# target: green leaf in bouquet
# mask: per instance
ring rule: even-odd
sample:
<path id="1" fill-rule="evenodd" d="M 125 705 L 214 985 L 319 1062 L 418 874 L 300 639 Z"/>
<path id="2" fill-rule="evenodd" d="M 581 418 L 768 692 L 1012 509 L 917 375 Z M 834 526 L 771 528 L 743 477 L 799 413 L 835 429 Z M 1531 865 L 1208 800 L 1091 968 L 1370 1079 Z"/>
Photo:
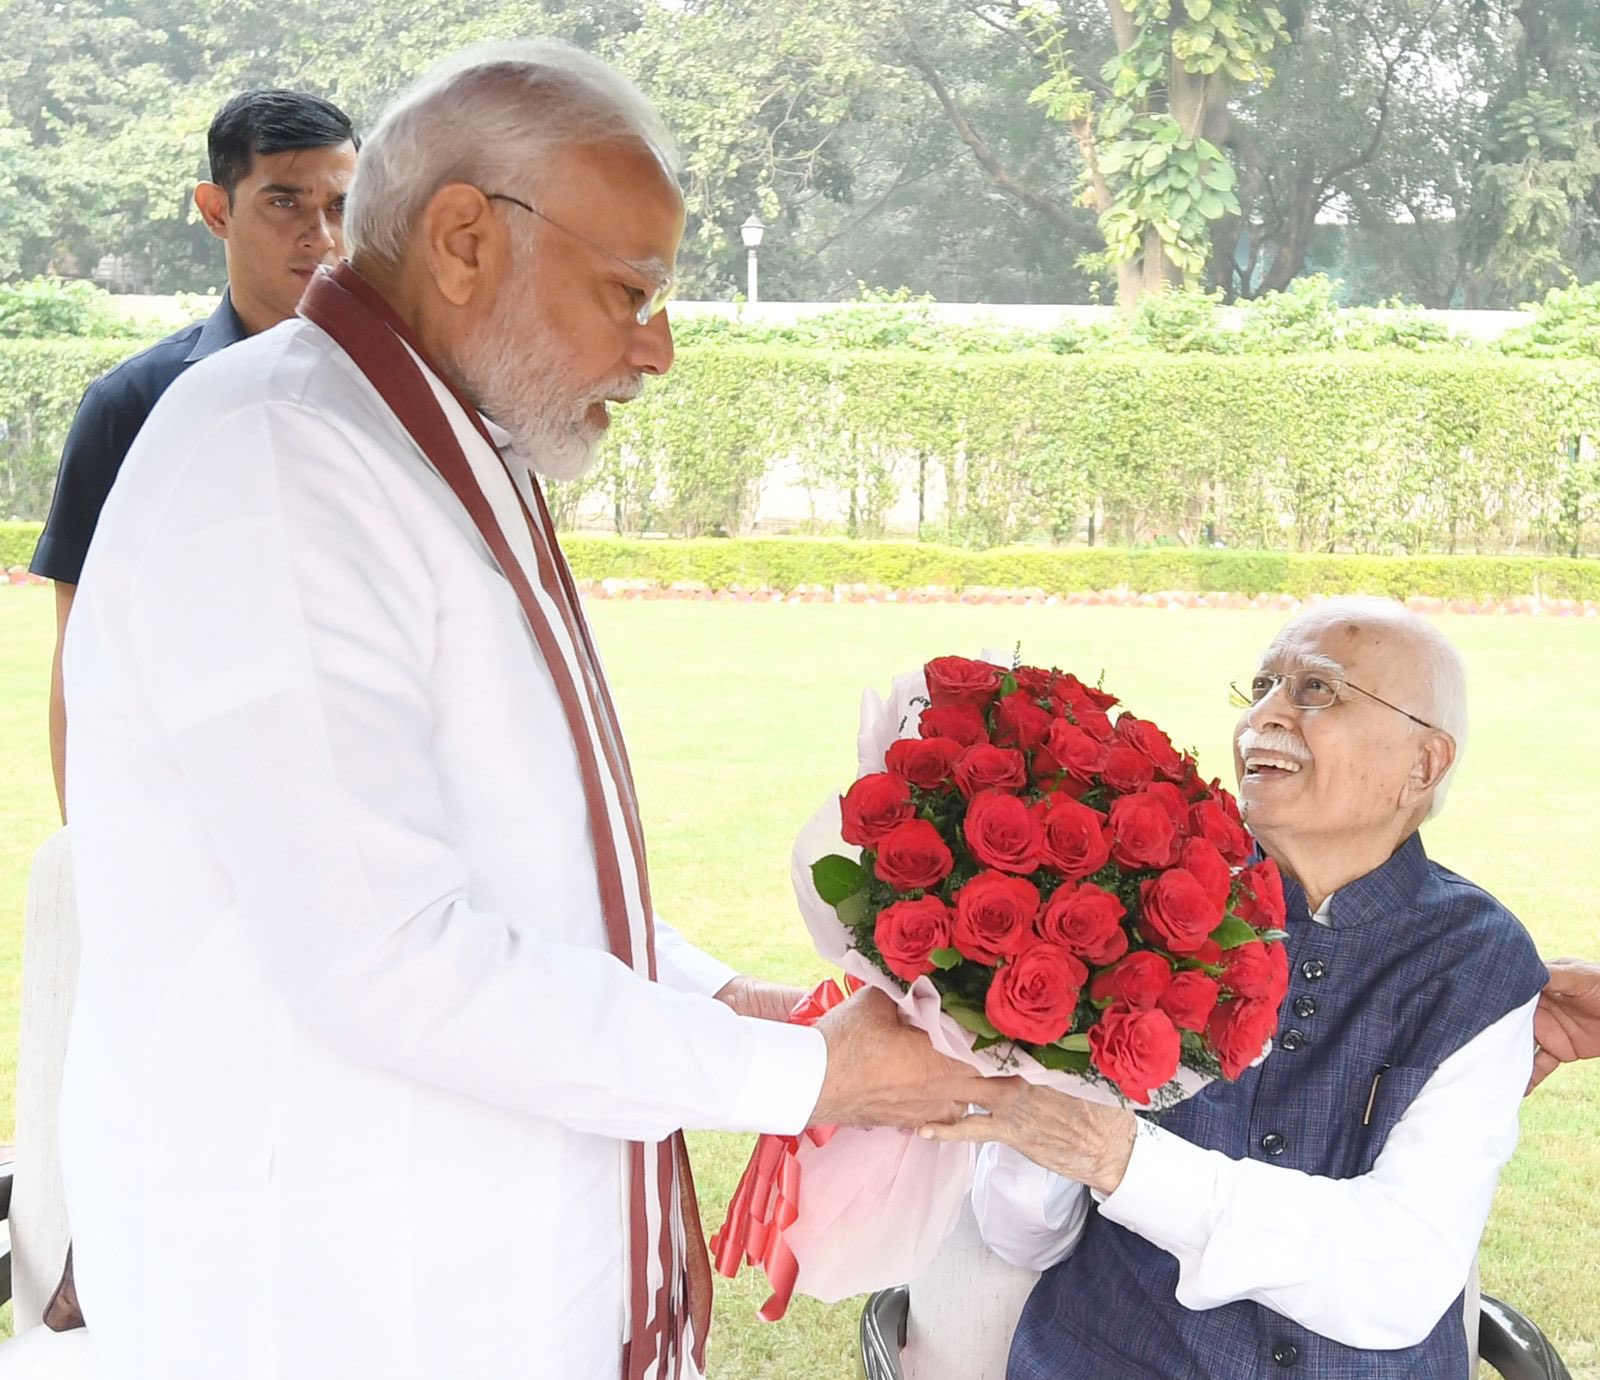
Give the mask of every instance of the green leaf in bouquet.
<path id="1" fill-rule="evenodd" d="M 1053 1047 L 1066 1051 L 1087 1053 L 1090 1049 L 1089 1034 L 1084 1032 L 1082 1033 L 1072 1033 L 1062 1037 L 1054 1043 Z"/>
<path id="2" fill-rule="evenodd" d="M 1225 950 L 1234 948 L 1259 938 L 1259 932 L 1246 922 L 1233 917 L 1228 917 L 1208 937 Z"/>
<path id="3" fill-rule="evenodd" d="M 812 875 L 815 888 L 822 900 L 837 907 L 841 902 L 863 890 L 868 883 L 868 875 L 859 863 L 840 855 L 827 855 L 812 864 Z"/>
<path id="4" fill-rule="evenodd" d="M 1031 1051 L 1034 1058 L 1044 1067 L 1052 1070 L 1081 1073 L 1088 1072 L 1091 1066 L 1090 1056 L 1087 1050 L 1065 1050 L 1052 1046 L 1042 1046 Z"/>
<path id="5" fill-rule="evenodd" d="M 944 1010 L 963 1028 L 976 1035 L 994 1040 L 1003 1038 L 999 1032 L 979 1009 L 951 1000 L 947 995 L 944 1002 Z"/>
<path id="6" fill-rule="evenodd" d="M 1006 1037 L 997 1036 L 978 1036 L 974 1041 L 972 1048 L 974 1052 L 979 1052 L 1006 1042 Z"/>
<path id="7" fill-rule="evenodd" d="M 929 960 L 937 969 L 948 970 L 953 968 L 963 961 L 963 955 L 956 949 L 951 947 L 932 950 L 929 955 Z"/>
<path id="8" fill-rule="evenodd" d="M 1257 932 L 1259 938 L 1266 942 L 1285 942 L 1289 937 L 1288 931 L 1280 929 L 1268 929 Z"/>
<path id="9" fill-rule="evenodd" d="M 868 919 L 870 912 L 870 900 L 867 892 L 863 890 L 855 893 L 836 903 L 834 907 L 841 922 L 849 928 L 854 929 L 858 928 Z"/>

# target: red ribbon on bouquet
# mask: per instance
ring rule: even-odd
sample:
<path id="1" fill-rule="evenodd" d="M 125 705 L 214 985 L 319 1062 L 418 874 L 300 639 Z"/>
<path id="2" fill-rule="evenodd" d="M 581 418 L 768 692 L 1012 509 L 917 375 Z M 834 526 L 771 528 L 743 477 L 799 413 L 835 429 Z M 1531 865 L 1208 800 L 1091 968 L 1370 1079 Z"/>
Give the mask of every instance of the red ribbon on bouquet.
<path id="1" fill-rule="evenodd" d="M 730 1204 L 724 1225 L 709 1241 L 715 1270 L 725 1278 L 735 1278 L 743 1262 L 761 1267 L 768 1279 L 773 1294 L 757 1313 L 763 1321 L 775 1322 L 784 1316 L 797 1280 L 798 1263 L 785 1240 L 785 1232 L 798 1219 L 801 1177 L 797 1157 L 803 1138 L 820 1147 L 827 1144 L 838 1128 L 820 1125 L 795 1136 L 761 1134 Z M 831 978 L 818 984 L 789 1014 L 790 1023 L 811 1026 L 846 999 L 846 994 Z M 852 994 L 862 985 L 847 976 L 846 982 Z"/>

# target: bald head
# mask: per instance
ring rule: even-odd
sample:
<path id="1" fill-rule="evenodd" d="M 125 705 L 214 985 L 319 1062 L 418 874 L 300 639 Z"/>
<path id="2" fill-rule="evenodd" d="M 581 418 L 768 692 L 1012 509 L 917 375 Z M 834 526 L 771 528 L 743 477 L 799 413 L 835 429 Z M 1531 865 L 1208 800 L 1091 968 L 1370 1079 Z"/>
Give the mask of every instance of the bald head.
<path id="1" fill-rule="evenodd" d="M 1299 877 L 1339 878 L 1329 890 L 1380 865 L 1440 805 L 1466 733 L 1464 679 L 1460 658 L 1434 626 L 1392 601 L 1357 596 L 1313 604 L 1286 624 L 1264 652 L 1253 684 L 1256 701 L 1239 722 L 1235 740 L 1241 802 L 1248 824 L 1270 852 Z"/>

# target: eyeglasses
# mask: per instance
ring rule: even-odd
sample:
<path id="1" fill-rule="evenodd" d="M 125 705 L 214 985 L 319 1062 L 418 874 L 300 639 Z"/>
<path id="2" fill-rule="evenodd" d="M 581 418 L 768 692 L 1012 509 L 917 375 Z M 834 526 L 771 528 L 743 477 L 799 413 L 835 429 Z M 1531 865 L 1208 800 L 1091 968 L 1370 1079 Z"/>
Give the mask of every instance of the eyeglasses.
<path id="1" fill-rule="evenodd" d="M 1329 708 L 1338 701 L 1342 689 L 1354 691 L 1402 715 L 1423 727 L 1439 731 L 1437 726 L 1365 689 L 1346 680 L 1323 672 L 1310 670 L 1283 674 L 1259 673 L 1250 680 L 1248 693 L 1236 683 L 1230 684 L 1230 702 L 1236 707 L 1248 707 L 1264 700 L 1281 684 L 1285 686 L 1289 702 L 1298 709 L 1315 710 Z"/>
<path id="2" fill-rule="evenodd" d="M 606 248 L 590 238 L 554 220 L 524 201 L 506 194 L 484 193 L 488 200 L 506 202 L 520 208 L 566 234 L 586 244 L 604 256 L 626 267 L 631 273 L 650 278 L 637 264 Z M 639 288 L 644 299 L 639 306 L 634 318 L 640 326 L 646 325 L 665 308 L 675 289 L 676 283 L 672 276 L 655 280 L 654 291 L 645 296 Z"/>

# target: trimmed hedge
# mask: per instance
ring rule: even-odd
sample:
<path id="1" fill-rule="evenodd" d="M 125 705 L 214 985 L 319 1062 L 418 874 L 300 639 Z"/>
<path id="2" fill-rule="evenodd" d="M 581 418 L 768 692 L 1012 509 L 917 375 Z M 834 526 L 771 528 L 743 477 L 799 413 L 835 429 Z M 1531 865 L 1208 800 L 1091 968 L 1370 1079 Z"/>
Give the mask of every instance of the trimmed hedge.
<path id="1" fill-rule="evenodd" d="M 1600 436 L 1600 363 L 1516 359 L 1485 354 L 1327 353 L 1296 355 L 938 355 L 709 345 L 681 351 L 673 373 L 615 415 L 602 464 L 579 484 L 551 486 L 556 518 L 570 523 L 584 502 L 607 512 L 620 534 L 737 535 L 747 530 L 763 486 L 779 474 L 809 492 L 820 523 L 866 538 L 884 534 L 888 511 L 908 493 L 926 497 L 922 536 L 956 545 L 985 547 L 1025 541 L 1071 542 L 1094 515 L 1102 539 L 1125 546 L 1166 538 L 1191 548 L 1215 536 L 1234 548 L 1391 554 L 1530 549 L 1569 556 L 1600 547 L 1600 458 L 1578 438 Z M 127 351 L 120 342 L 0 341 L 0 515 L 43 516 L 60 442 L 84 385 Z"/>
<path id="2" fill-rule="evenodd" d="M 577 578 L 597 581 L 608 578 L 647 580 L 663 587 L 691 581 L 717 590 L 737 586 L 788 591 L 802 585 L 869 585 L 905 590 L 923 587 L 1037 589 L 1054 594 L 1122 588 L 1141 593 L 1176 591 L 1294 595 L 1368 593 L 1403 599 L 1415 595 L 1445 599 L 1500 600 L 1536 594 L 1545 598 L 1600 601 L 1600 560 L 1490 556 L 1408 558 L 1172 549 L 1156 550 L 1001 548 L 979 551 L 924 543 L 795 538 L 637 540 L 570 534 L 561 539 Z"/>
<path id="3" fill-rule="evenodd" d="M 42 528 L 42 522 L 18 521 L 0 521 L 0 572 L 18 566 L 27 567 Z"/>
<path id="4" fill-rule="evenodd" d="M 1449 556 L 1406 558 L 1158 548 L 1152 550 L 1005 548 L 978 551 L 929 543 L 787 537 L 738 539 L 642 540 L 569 533 L 561 540 L 577 579 L 645 580 L 662 587 L 688 581 L 719 590 L 735 586 L 790 591 L 802 585 L 864 585 L 904 590 L 933 586 L 947 588 L 1037 589 L 1056 594 L 1124 588 L 1139 593 L 1179 591 L 1293 595 L 1371 593 L 1402 599 L 1415 595 L 1445 599 L 1500 600 L 1536 594 L 1545 598 L 1600 601 L 1600 560 L 1501 556 Z M 42 526 L 36 522 L 0 522 L 0 569 L 27 564 Z"/>

